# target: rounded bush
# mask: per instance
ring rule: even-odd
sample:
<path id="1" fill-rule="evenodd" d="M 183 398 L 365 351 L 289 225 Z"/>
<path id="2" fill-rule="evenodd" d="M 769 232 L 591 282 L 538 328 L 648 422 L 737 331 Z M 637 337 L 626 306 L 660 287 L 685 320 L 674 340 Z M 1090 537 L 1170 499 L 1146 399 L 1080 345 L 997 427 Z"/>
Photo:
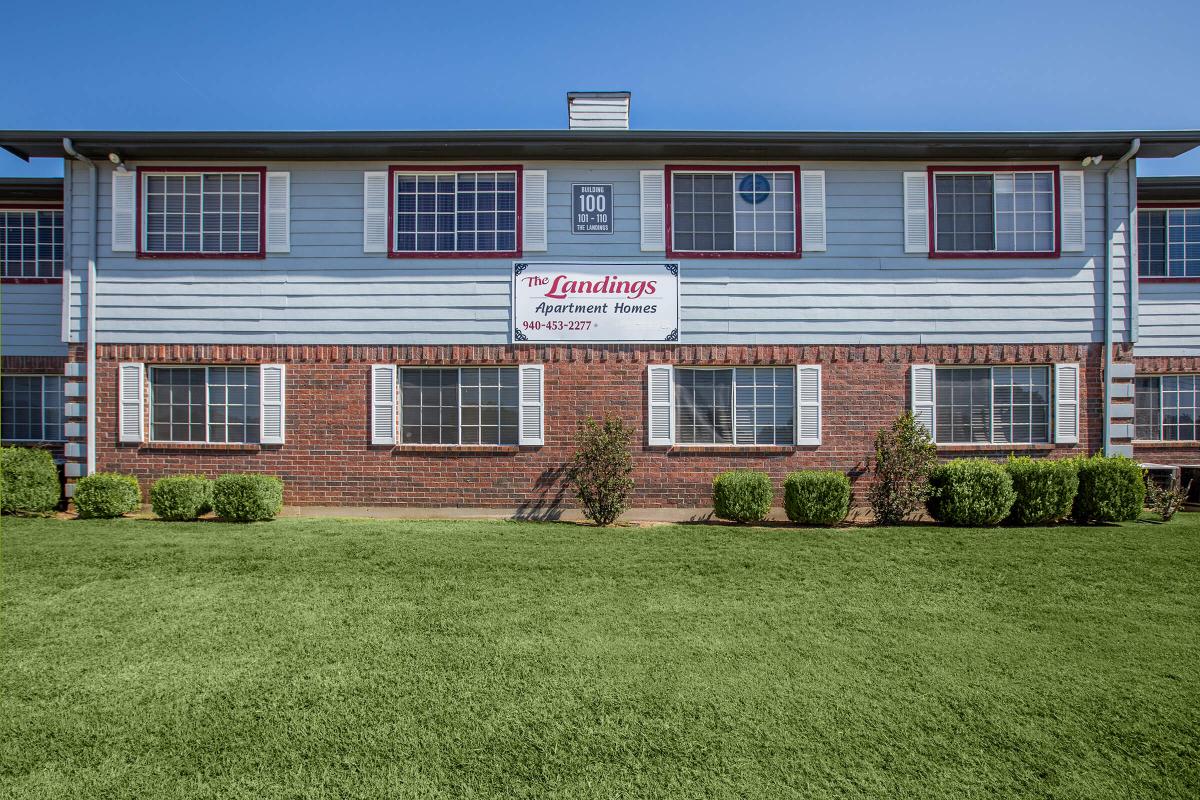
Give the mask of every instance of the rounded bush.
<path id="1" fill-rule="evenodd" d="M 1115 522 L 1135 520 L 1140 516 L 1145 500 L 1145 486 L 1142 467 L 1135 461 L 1125 456 L 1077 458 L 1078 476 L 1078 490 L 1072 507 L 1072 516 L 1077 523 Z"/>
<path id="2" fill-rule="evenodd" d="M 80 518 L 116 518 L 139 509 L 142 498 L 138 481 L 133 476 L 113 473 L 96 473 L 80 478 L 77 482 L 73 500 Z"/>
<path id="3" fill-rule="evenodd" d="M 740 522 L 755 522 L 763 520 L 770 510 L 774 494 L 770 477 L 765 473 L 747 470 L 733 470 L 721 474 L 715 477 L 713 483 L 713 497 L 714 513 L 718 518 Z"/>
<path id="4" fill-rule="evenodd" d="M 47 451 L 35 448 L 5 447 L 0 449 L 0 509 L 5 513 L 42 513 L 54 510 L 60 502 L 61 490 L 58 471 L 51 454 Z"/>
<path id="5" fill-rule="evenodd" d="M 221 519 L 236 522 L 248 522 L 274 519 L 281 509 L 283 502 L 283 482 L 277 477 L 252 473 L 248 474 L 229 474 L 218 477 L 212 484 L 212 508 Z"/>
<path id="6" fill-rule="evenodd" d="M 1079 482 L 1077 465 L 1073 459 L 1053 460 L 1037 460 L 1027 457 L 1013 458 L 1007 462 L 1006 469 L 1011 478 L 1016 498 L 1006 522 L 1016 525 L 1039 525 L 1061 521 L 1070 517 Z"/>
<path id="7" fill-rule="evenodd" d="M 930 476 L 930 495 L 926 502 L 927 511 L 936 521 L 955 526 L 994 526 L 1008 515 L 1016 497 L 1012 484 L 1012 479 L 1002 466 L 986 459 L 957 459 L 936 466 Z"/>
<path id="8" fill-rule="evenodd" d="M 203 476 L 195 475 L 181 475 L 162 478 L 155 482 L 150 489 L 150 501 L 155 514 L 163 520 L 176 521 L 187 521 L 194 520 L 211 510 L 212 494 L 212 482 Z"/>
<path id="9" fill-rule="evenodd" d="M 788 475 L 784 483 L 784 507 L 789 520 L 799 524 L 833 526 L 844 520 L 849 511 L 851 496 L 851 485 L 848 477 L 839 471 L 797 471 Z"/>

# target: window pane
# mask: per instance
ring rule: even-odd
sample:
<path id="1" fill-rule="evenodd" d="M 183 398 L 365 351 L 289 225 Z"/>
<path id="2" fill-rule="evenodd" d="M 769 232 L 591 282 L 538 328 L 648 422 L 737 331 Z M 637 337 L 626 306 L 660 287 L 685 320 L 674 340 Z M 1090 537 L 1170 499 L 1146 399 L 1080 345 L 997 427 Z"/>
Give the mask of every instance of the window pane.
<path id="1" fill-rule="evenodd" d="M 1200 438 L 1200 375 L 1179 375 L 1177 376 L 1163 376 L 1158 379 L 1161 383 L 1161 401 L 1162 439 L 1168 441 L 1194 441 Z"/>
<path id="2" fill-rule="evenodd" d="M 941 251 L 989 251 L 995 249 L 995 226 L 993 218 L 993 175 L 977 175 L 937 174 L 935 178 L 935 237 L 937 249 Z"/>
<path id="3" fill-rule="evenodd" d="M 21 375 L 8 375 L 0 383 L 0 437 L 7 441 L 63 441 L 63 378 L 59 376 Z"/>
<path id="4" fill-rule="evenodd" d="M 400 370 L 402 438 L 406 444 L 458 444 L 458 369 L 430 369 L 408 368 Z"/>
<path id="5" fill-rule="evenodd" d="M 260 369 L 255 367 L 210 367 L 208 378 L 208 419 L 209 441 L 233 443 L 258 443 L 260 431 Z"/>
<path id="6" fill-rule="evenodd" d="M 936 385 L 936 428 L 938 441 L 947 443 L 972 442 L 989 442 L 991 421 L 991 370 L 987 368 L 937 368 Z"/>
<path id="7" fill-rule="evenodd" d="M 789 445 L 794 443 L 794 373 L 791 367 L 749 367 L 734 369 L 735 379 L 735 440 L 737 444 L 778 445 Z"/>
<path id="8" fill-rule="evenodd" d="M 995 443 L 1025 443 L 1048 442 L 1050 435 L 1050 411 L 1049 366 L 1032 367 L 998 367 L 992 370 L 993 398 L 992 430 Z"/>
<path id="9" fill-rule="evenodd" d="M 681 368 L 675 370 L 676 394 L 676 438 L 681 444 L 733 444 L 733 369 L 691 369 Z"/>
<path id="10" fill-rule="evenodd" d="M 0 210 L 0 276 L 17 278 L 44 278 L 61 277 L 63 254 L 63 211 L 55 209 L 39 210 Z"/>
<path id="11" fill-rule="evenodd" d="M 1138 377 L 1135 382 L 1135 435 L 1136 439 L 1153 440 L 1160 440 L 1162 436 L 1161 426 L 1162 416 L 1160 389 L 1160 377 Z"/>
<path id="12" fill-rule="evenodd" d="M 236 173 L 217 172 L 169 175 L 147 174 L 143 180 L 143 225 L 146 232 L 142 246 L 148 252 L 173 253 L 257 253 L 259 249 L 261 178 L 258 172 Z M 158 233 L 179 234 L 163 236 Z"/>
<path id="13" fill-rule="evenodd" d="M 464 444 L 513 445 L 518 443 L 517 424 L 518 411 L 517 368 L 464 368 L 460 371 L 462 386 L 462 435 Z"/>
<path id="14" fill-rule="evenodd" d="M 207 397 L 205 368 L 176 368 L 152 367 L 150 371 L 151 385 L 151 412 L 152 416 L 151 435 L 152 440 L 164 441 L 205 442 L 206 438 L 205 402 Z"/>

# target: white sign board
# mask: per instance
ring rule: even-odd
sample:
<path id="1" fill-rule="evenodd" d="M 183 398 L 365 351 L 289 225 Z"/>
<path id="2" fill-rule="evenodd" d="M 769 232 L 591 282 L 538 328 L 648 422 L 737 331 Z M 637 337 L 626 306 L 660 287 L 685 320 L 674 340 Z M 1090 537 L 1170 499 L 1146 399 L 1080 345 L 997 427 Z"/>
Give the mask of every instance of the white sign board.
<path id="1" fill-rule="evenodd" d="M 679 341 L 679 266 L 677 262 L 588 263 L 571 262 L 513 262 L 513 340 L 517 342 L 582 342 L 605 343 Z"/>

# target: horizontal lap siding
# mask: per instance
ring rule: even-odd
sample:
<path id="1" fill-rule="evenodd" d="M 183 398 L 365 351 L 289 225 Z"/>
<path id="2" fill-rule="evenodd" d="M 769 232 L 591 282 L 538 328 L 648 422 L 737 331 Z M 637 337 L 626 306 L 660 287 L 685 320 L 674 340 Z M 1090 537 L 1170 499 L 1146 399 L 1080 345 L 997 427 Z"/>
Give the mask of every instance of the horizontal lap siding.
<path id="1" fill-rule="evenodd" d="M 1139 336 L 1134 352 L 1136 356 L 1200 356 L 1200 283 L 1168 283 L 1152 284 L 1142 283 L 1139 287 Z"/>
<path id="2" fill-rule="evenodd" d="M 0 338 L 4 355 L 38 356 L 65 356 L 68 347 L 61 339 L 62 284 L 5 284 L 0 289 Z"/>
<path id="3" fill-rule="evenodd" d="M 736 344 L 805 343 L 948 343 L 1093 342 L 1102 339 L 1103 281 L 1103 183 L 1100 173 L 1087 173 L 1087 252 L 1054 259 L 938 260 L 903 253 L 901 173 L 925 165 L 897 162 L 876 164 L 806 163 L 802 167 L 826 170 L 829 251 L 798 259 L 681 259 L 681 341 Z M 265 163 L 268 169 L 292 172 L 291 253 L 258 260 L 147 260 L 110 252 L 109 168 L 103 166 L 99 196 L 100 236 L 99 339 L 111 343 L 444 343 L 495 344 L 509 341 L 510 259 L 396 259 L 362 253 L 362 173 L 385 163 Z M 529 255 L 531 259 L 605 260 L 663 258 L 640 250 L 638 170 L 663 164 L 528 163 L 526 167 L 548 169 L 548 252 Z M 570 232 L 571 185 L 575 183 L 613 183 L 615 233 L 609 235 L 575 235 Z M 72 239 L 78 256 L 86 243 L 86 174 L 76 169 Z M 1124 233 L 1114 247 L 1117 271 L 1115 306 L 1118 331 L 1123 328 L 1125 315 Z M 1113 180 L 1114 220 L 1126 213 L 1125 180 Z M 73 327 L 78 331 L 83 283 L 77 280 Z M 74 259 L 76 275 L 86 271 L 86 261 Z"/>

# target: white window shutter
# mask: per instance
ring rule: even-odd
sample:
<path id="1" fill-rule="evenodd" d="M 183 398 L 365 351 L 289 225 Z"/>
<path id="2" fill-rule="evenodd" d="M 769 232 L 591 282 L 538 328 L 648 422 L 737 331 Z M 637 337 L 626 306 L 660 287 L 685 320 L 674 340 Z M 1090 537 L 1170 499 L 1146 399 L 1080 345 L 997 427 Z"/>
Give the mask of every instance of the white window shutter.
<path id="1" fill-rule="evenodd" d="M 113 170 L 111 181 L 111 251 L 116 252 L 133 252 L 135 248 L 135 238 L 136 194 L 137 180 L 135 171 L 122 172 Z"/>
<path id="2" fill-rule="evenodd" d="M 905 172 L 903 176 L 904 230 L 905 253 L 930 253 L 929 228 L 929 218 L 928 177 L 926 172 Z"/>
<path id="3" fill-rule="evenodd" d="M 391 364 L 376 364 L 372 366 L 371 405 L 371 445 L 393 445 L 397 443 L 396 431 L 397 421 L 396 406 L 397 384 L 396 366 Z"/>
<path id="4" fill-rule="evenodd" d="M 674 420 L 674 402 L 673 369 L 672 365 L 656 365 L 652 364 L 647 366 L 648 386 L 648 444 L 652 446 L 669 445 L 673 444 Z"/>
<path id="5" fill-rule="evenodd" d="M 822 365 L 796 365 L 796 395 L 797 403 L 795 437 L 797 445 L 821 445 Z"/>
<path id="6" fill-rule="evenodd" d="M 261 364 L 260 369 L 260 394 L 261 398 L 260 421 L 260 442 L 264 444 L 282 444 L 285 440 L 285 399 L 286 367 L 282 364 Z"/>
<path id="7" fill-rule="evenodd" d="M 548 175 L 546 170 L 526 170 L 523 174 L 523 199 L 522 208 L 523 226 L 522 251 L 541 252 L 548 250 L 547 237 L 547 197 Z"/>
<path id="8" fill-rule="evenodd" d="M 1061 192 L 1061 251 L 1066 252 L 1081 252 L 1085 250 L 1085 179 L 1083 170 L 1068 170 L 1060 172 Z"/>
<path id="9" fill-rule="evenodd" d="M 119 364 L 118 374 L 119 378 L 119 441 L 125 443 L 141 443 L 144 438 L 144 363 L 125 362 Z"/>
<path id="10" fill-rule="evenodd" d="M 388 173 L 384 171 L 376 172 L 364 172 L 364 187 L 363 250 L 368 253 L 386 253 L 388 244 L 388 222 L 387 218 L 388 200 Z"/>
<path id="11" fill-rule="evenodd" d="M 801 172 L 801 182 L 800 195 L 801 199 L 802 245 L 804 252 L 823 252 L 827 250 L 825 184 L 825 172 L 820 170 L 806 170 Z"/>
<path id="12" fill-rule="evenodd" d="M 290 253 L 290 172 L 267 172 L 266 177 L 266 194 L 265 198 L 266 216 L 265 224 L 266 232 L 265 250 L 269 253 Z"/>
<path id="13" fill-rule="evenodd" d="M 542 364 L 525 364 L 519 366 L 519 444 L 525 446 L 540 446 L 544 444 L 544 370 Z"/>
<path id="14" fill-rule="evenodd" d="M 1055 443 L 1070 444 L 1077 443 L 1079 439 L 1079 363 L 1061 363 L 1055 365 Z"/>
<path id="15" fill-rule="evenodd" d="M 648 252 L 661 252 L 665 250 L 665 174 L 663 170 L 641 170 L 640 175 L 640 210 L 641 232 L 641 250 Z"/>
<path id="16" fill-rule="evenodd" d="M 911 375 L 911 411 L 915 420 L 924 427 L 932 438 L 936 439 L 935 407 L 936 387 L 936 369 L 934 365 L 926 364 L 913 364 L 910 369 Z"/>

